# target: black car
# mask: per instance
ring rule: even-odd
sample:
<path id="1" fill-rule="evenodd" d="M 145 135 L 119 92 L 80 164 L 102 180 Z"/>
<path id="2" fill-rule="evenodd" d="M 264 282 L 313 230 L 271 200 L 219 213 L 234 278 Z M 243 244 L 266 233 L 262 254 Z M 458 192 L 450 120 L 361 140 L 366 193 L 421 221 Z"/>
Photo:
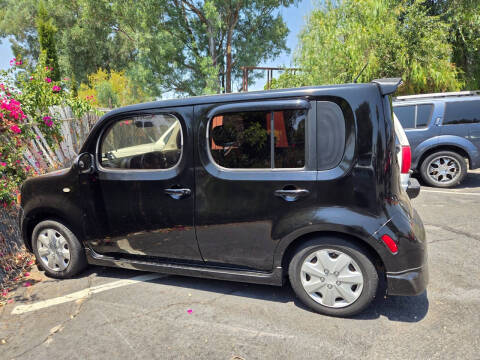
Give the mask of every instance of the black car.
<path id="1" fill-rule="evenodd" d="M 480 167 L 480 92 L 473 91 L 427 94 L 397 97 L 393 103 L 394 112 L 402 124 L 410 144 L 412 153 L 412 170 L 420 174 L 425 183 L 431 186 L 447 188 L 460 184 L 467 174 L 468 168 L 475 169 Z"/>
<path id="2" fill-rule="evenodd" d="M 424 291 L 428 280 L 424 226 L 400 184 L 390 98 L 399 84 L 400 79 L 383 79 L 367 84 L 354 84 L 211 96 L 161 101 L 125 107 L 106 114 L 92 129 L 74 165 L 70 168 L 27 180 L 22 187 L 20 224 L 25 242 L 49 276 L 67 278 L 79 273 L 89 264 L 102 265 L 201 277 L 275 285 L 283 285 L 287 277 L 298 297 L 318 313 L 347 317 L 364 309 L 376 295 L 380 280 L 385 279 L 388 293 L 395 295 L 415 295 Z"/>

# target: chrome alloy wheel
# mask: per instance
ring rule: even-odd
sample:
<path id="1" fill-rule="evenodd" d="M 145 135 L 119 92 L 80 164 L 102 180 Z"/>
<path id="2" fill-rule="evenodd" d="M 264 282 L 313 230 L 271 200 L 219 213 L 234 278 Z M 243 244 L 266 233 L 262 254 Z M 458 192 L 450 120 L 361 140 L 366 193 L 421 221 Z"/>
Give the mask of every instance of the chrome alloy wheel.
<path id="1" fill-rule="evenodd" d="M 340 308 L 348 306 L 355 302 L 360 297 L 363 288 L 364 278 L 359 266 L 350 256 L 338 250 L 328 249 L 322 249 L 312 253 L 304 259 L 301 269 L 301 281 L 304 289 L 311 298 L 318 303 L 327 307 Z"/>
<path id="2" fill-rule="evenodd" d="M 449 156 L 439 156 L 431 160 L 427 167 L 428 171 L 428 175 L 432 181 L 436 183 L 445 184 L 453 182 L 459 174 L 461 167 L 457 159 Z"/>
<path id="3" fill-rule="evenodd" d="M 41 231 L 37 238 L 37 249 L 42 265 L 53 271 L 62 271 L 66 269 L 70 261 L 70 252 L 68 243 L 62 234 L 60 234 L 56 229 L 48 228 Z"/>

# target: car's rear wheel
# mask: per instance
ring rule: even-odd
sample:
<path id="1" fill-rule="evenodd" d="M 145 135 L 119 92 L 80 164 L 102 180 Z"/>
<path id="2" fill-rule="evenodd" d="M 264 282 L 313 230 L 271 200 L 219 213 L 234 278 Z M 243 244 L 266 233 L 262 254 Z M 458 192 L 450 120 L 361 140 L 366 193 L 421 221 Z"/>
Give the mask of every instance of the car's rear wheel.
<path id="1" fill-rule="evenodd" d="M 457 153 L 450 151 L 440 151 L 427 156 L 421 164 L 420 172 L 423 179 L 429 186 L 447 188 L 460 184 L 464 179 L 467 174 L 467 164 L 465 158 Z"/>
<path id="2" fill-rule="evenodd" d="M 35 226 L 32 235 L 32 244 L 33 250 L 39 264 L 48 275 L 55 278 L 69 278 L 79 273 L 86 268 L 87 264 L 84 248 L 73 232 L 60 222 L 52 220 L 47 220 L 41 222 Z"/>
<path id="3" fill-rule="evenodd" d="M 299 299 L 314 311 L 323 314 L 342 317 L 355 315 L 367 307 L 374 300 L 377 290 L 379 277 L 376 269 L 367 252 L 355 244 L 340 238 L 330 237 L 323 237 L 308 241 L 298 248 L 289 265 L 289 276 L 291 285 Z"/>

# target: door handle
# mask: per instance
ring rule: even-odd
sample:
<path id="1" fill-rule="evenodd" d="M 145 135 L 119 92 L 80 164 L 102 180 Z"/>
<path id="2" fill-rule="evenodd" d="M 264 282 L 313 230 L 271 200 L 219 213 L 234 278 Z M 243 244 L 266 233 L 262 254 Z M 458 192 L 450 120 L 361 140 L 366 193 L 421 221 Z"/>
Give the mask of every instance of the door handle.
<path id="1" fill-rule="evenodd" d="M 190 195 L 191 195 L 191 190 L 187 188 L 171 188 L 169 189 L 164 189 L 164 192 L 168 195 L 174 199 L 178 200 L 186 197 Z"/>
<path id="2" fill-rule="evenodd" d="M 310 194 L 309 190 L 303 189 L 283 189 L 281 190 L 277 190 L 274 192 L 275 196 L 281 197 L 285 200 L 289 202 L 298 200 L 299 199 L 306 196 Z"/>

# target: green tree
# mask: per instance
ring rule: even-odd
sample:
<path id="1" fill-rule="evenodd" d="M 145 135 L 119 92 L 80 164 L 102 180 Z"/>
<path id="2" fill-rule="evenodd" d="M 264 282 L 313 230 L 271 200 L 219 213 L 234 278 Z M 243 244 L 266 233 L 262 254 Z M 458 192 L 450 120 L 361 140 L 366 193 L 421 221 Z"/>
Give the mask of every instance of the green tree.
<path id="1" fill-rule="evenodd" d="M 448 25 L 437 16 L 428 14 L 421 0 L 410 1 L 368 0 L 341 0 L 328 2 L 312 12 L 300 37 L 300 47 L 295 59 L 296 63 L 303 71 L 297 75 L 289 73 L 283 74 L 273 83 L 274 87 L 329 84 L 352 82 L 366 63 L 366 67 L 359 78 L 359 82 L 367 82 L 379 77 L 402 77 L 406 85 L 400 90 L 405 93 L 423 93 L 437 91 L 459 90 L 462 85 L 457 76 L 459 72 L 451 62 L 452 49 L 448 42 Z"/>
<path id="2" fill-rule="evenodd" d="M 48 16 L 44 3 L 41 1 L 38 6 L 38 11 L 36 21 L 38 36 L 40 47 L 41 52 L 45 53 L 46 65 L 52 69 L 50 73 L 51 78 L 55 81 L 60 81 L 60 69 L 59 69 L 57 53 L 55 42 L 55 34 L 57 30 L 52 21 Z"/>
<path id="3" fill-rule="evenodd" d="M 449 24 L 449 36 L 448 41 L 452 45 L 453 51 L 452 61 L 462 70 L 461 77 L 465 84 L 467 89 L 480 89 L 480 5 L 478 0 L 426 0 L 425 5 L 431 15 L 438 16 Z"/>
<path id="4" fill-rule="evenodd" d="M 45 0 L 45 7 L 57 29 L 56 38 L 60 67 L 63 73 L 72 74 L 78 83 L 85 83 L 89 74 L 95 73 L 99 68 L 118 71 L 126 70 L 128 76 L 144 86 L 151 94 L 158 96 L 165 92 L 173 91 L 180 94 L 191 95 L 224 91 L 231 92 L 235 83 L 241 76 L 241 66 L 252 65 L 273 59 L 286 49 L 287 28 L 279 11 L 279 7 L 297 4 L 297 0 L 143 0 L 133 3 L 127 0 Z M 37 32 L 28 19 L 37 12 L 34 0 L 5 0 L 5 11 L 0 14 L 0 35 L 10 36 L 16 53 L 35 61 L 40 51 L 33 40 Z M 254 81 L 256 76 L 252 74 L 250 81 Z"/>

